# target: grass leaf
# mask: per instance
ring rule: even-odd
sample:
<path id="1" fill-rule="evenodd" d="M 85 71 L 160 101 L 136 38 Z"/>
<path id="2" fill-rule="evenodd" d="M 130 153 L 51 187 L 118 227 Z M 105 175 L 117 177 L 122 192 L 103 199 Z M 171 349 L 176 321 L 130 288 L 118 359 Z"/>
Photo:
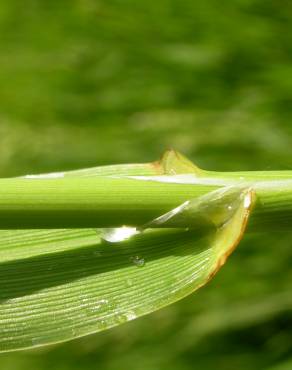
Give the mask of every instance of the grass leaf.
<path id="1" fill-rule="evenodd" d="M 149 229 L 122 242 L 110 243 L 102 239 L 103 231 L 90 229 L 60 230 L 17 230 L 0 232 L 0 351 L 10 351 L 60 342 L 104 330 L 157 310 L 186 296 L 205 284 L 215 274 L 238 243 L 243 235 L 253 201 L 252 190 L 239 188 L 230 190 L 223 189 L 221 196 L 216 191 L 198 200 L 189 202 L 186 207 L 160 222 L 169 222 L 170 218 L 187 219 L 191 225 L 207 215 L 206 227 L 191 229 L 179 228 Z M 160 163 L 144 165 L 113 166 L 72 172 L 67 176 L 90 176 L 110 174 L 149 173 L 166 172 L 172 170 L 181 171 L 167 154 L 167 170 L 163 165 L 165 158 Z M 181 170 L 186 171 L 186 161 Z M 233 211 L 226 213 L 226 206 Z"/>

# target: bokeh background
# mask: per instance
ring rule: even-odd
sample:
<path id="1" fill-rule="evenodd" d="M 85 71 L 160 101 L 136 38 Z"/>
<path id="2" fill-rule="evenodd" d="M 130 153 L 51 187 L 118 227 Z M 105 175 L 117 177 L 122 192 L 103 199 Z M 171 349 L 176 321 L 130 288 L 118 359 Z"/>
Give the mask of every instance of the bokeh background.
<path id="1" fill-rule="evenodd" d="M 144 162 L 157 159 L 166 148 L 172 147 L 184 153 L 203 168 L 218 170 L 253 170 L 292 169 L 292 3 L 288 0 L 212 0 L 204 1 L 182 0 L 25 0 L 2 0 L 0 4 L 0 176 L 7 176 L 80 168 L 106 164 Z M 111 330 L 67 343 L 36 350 L 0 355 L 0 368 L 4 370 L 38 370 L 42 369 L 73 370 L 85 369 L 120 370 L 212 370 L 292 370 L 292 233 L 248 235 L 224 268 L 208 286 L 191 296 L 156 313 Z"/>

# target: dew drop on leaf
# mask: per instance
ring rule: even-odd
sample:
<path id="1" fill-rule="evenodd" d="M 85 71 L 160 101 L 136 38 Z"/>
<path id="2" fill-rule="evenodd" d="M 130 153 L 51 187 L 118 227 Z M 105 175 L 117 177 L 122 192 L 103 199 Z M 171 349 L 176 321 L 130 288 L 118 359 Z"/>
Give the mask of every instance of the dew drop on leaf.
<path id="1" fill-rule="evenodd" d="M 114 243 L 120 242 L 128 239 L 134 235 L 138 234 L 139 232 L 135 227 L 131 227 L 124 226 L 117 228 L 111 228 L 103 229 L 103 231 L 101 237 L 104 240 L 109 242 Z"/>
<path id="2" fill-rule="evenodd" d="M 145 259 L 143 258 L 138 257 L 140 256 L 134 256 L 130 258 L 130 262 L 131 260 L 135 266 L 136 265 L 138 267 L 143 267 L 145 264 Z"/>

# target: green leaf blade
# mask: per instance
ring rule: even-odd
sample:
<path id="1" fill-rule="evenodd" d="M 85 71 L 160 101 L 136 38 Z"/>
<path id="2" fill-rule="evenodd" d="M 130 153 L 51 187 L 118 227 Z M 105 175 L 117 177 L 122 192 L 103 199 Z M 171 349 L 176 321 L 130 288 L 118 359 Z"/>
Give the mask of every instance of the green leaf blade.
<path id="1" fill-rule="evenodd" d="M 17 235 L 13 232 L 5 232 L 6 240 L 11 233 L 10 247 L 14 254 L 14 259 L 3 258 L 0 265 L 0 351 L 6 351 L 34 347 L 63 341 L 104 330 L 157 310 L 184 297 L 208 282 L 224 262 L 241 238 L 251 209 L 251 191 L 239 189 L 237 207 L 230 220 L 219 228 L 197 230 L 173 229 L 151 229 L 126 241 L 118 243 L 109 243 L 102 240 L 101 235 L 92 230 L 64 231 L 51 231 L 51 234 L 43 234 L 39 231 L 28 231 Z M 38 232 L 39 243 L 43 242 L 47 247 L 36 249 L 31 245 L 35 242 L 35 232 Z M 6 242 L 0 238 L 0 251 L 5 256 Z M 250 199 L 247 207 L 246 199 Z"/>

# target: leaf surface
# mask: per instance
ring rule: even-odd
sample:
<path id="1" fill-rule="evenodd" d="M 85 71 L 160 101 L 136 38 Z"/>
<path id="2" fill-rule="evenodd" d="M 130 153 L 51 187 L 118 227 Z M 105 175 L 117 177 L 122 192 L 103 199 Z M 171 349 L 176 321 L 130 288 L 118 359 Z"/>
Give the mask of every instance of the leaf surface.
<path id="1" fill-rule="evenodd" d="M 224 263 L 226 259 L 239 242 L 244 232 L 253 202 L 253 191 L 239 188 L 216 191 L 196 201 L 191 201 L 180 210 L 152 222 L 188 222 L 189 228 L 152 229 L 150 225 L 141 233 L 121 242 L 111 243 L 103 240 L 103 230 L 84 229 L 66 230 L 40 230 L 0 231 L 0 351 L 9 351 L 60 342 L 104 330 L 147 314 L 183 298 L 208 282 Z M 89 176 L 109 174 L 129 175 L 129 167 L 137 174 L 164 173 L 176 167 L 176 173 L 183 173 L 189 164 L 185 161 L 181 168 L 171 162 L 168 156 L 168 170 L 160 163 L 144 165 L 113 166 L 79 171 L 78 176 Z"/>

